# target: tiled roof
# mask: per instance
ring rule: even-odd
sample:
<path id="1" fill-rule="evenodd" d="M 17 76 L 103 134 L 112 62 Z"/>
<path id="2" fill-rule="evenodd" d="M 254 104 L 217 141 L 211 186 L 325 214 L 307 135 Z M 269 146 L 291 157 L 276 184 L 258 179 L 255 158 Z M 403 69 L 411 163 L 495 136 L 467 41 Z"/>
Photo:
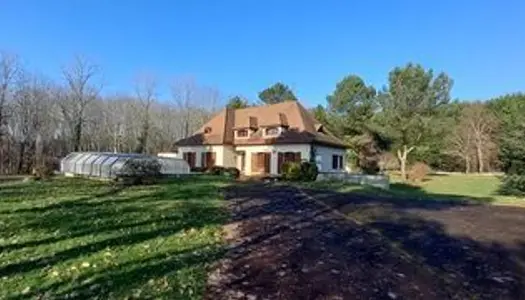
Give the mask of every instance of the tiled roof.
<path id="1" fill-rule="evenodd" d="M 235 145 L 281 144 L 315 143 L 324 144 L 339 147 L 346 147 L 346 144 L 328 132 L 324 130 L 322 125 L 297 101 L 287 101 L 281 103 L 241 109 L 224 109 L 204 125 L 190 137 L 175 142 L 175 146 L 214 145 L 226 144 Z M 282 126 L 287 129 L 280 135 L 273 138 L 263 137 L 262 133 L 263 129 L 271 126 Z M 254 130 L 254 132 L 249 138 L 243 139 L 234 139 L 234 130 L 242 128 Z"/>

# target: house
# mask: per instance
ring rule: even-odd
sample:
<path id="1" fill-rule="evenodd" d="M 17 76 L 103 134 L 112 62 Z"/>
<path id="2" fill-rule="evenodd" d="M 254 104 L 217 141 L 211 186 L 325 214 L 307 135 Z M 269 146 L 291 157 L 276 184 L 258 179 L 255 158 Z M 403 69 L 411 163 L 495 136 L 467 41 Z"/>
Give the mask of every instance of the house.
<path id="1" fill-rule="evenodd" d="M 177 156 L 185 159 L 191 167 L 209 167 L 213 166 L 236 167 L 245 175 L 280 175 L 282 164 L 287 161 L 309 161 L 313 159 L 317 164 L 320 172 L 344 172 L 346 144 L 331 134 L 297 101 L 288 101 L 283 103 L 238 109 L 224 109 L 205 124 L 192 136 L 179 140 L 175 144 L 178 149 Z"/>

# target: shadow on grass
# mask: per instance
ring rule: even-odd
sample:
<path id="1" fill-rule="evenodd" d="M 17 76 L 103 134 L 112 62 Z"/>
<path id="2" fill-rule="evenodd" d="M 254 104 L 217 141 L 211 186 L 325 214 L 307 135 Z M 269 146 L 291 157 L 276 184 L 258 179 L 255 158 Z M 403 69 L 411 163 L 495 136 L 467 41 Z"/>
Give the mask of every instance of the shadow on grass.
<path id="1" fill-rule="evenodd" d="M 347 298 L 386 299 L 394 297 L 405 299 L 523 299 L 525 295 L 525 250 L 523 238 L 525 234 L 525 210 L 506 207 L 477 206 L 473 201 L 443 200 L 450 195 L 432 195 L 441 201 L 419 201 L 417 197 L 409 198 L 369 193 L 359 190 L 342 193 L 328 190 L 304 189 L 315 201 L 293 186 L 253 184 L 229 188 L 227 195 L 233 215 L 237 239 L 226 256 L 231 262 L 214 271 L 223 275 L 208 287 L 206 299 L 226 299 L 238 293 L 264 298 L 305 299 Z"/>
<path id="2" fill-rule="evenodd" d="M 408 183 L 396 182 L 390 184 L 389 190 L 384 190 L 370 186 L 360 185 L 350 185 L 346 182 L 342 181 L 327 181 L 323 182 L 315 182 L 307 184 L 299 184 L 305 188 L 309 188 L 329 192 L 350 192 L 353 194 L 358 194 L 364 197 L 371 196 L 375 197 L 380 195 L 382 202 L 389 198 L 399 204 L 406 202 L 412 205 L 416 205 L 415 201 L 418 201 L 417 205 L 439 206 L 440 205 L 465 205 L 490 204 L 496 200 L 492 197 L 477 197 L 452 194 L 446 194 L 430 193 L 426 191 L 420 186 Z"/>
<path id="3" fill-rule="evenodd" d="M 34 276 L 36 271 L 46 274 L 52 269 L 67 262 L 78 261 L 109 249 L 120 251 L 126 262 L 117 266 L 104 268 L 82 275 L 73 282 L 69 281 L 53 280 L 47 285 L 43 284 L 29 294 L 20 295 L 21 299 L 29 296 L 59 298 L 113 297 L 131 295 L 130 289 L 144 290 L 145 295 L 159 297 L 197 297 L 205 281 L 204 266 L 217 258 L 222 250 L 210 228 L 222 224 L 225 219 L 224 211 L 217 201 L 219 197 L 217 179 L 210 180 L 193 178 L 159 182 L 151 186 L 120 187 L 81 179 L 63 180 L 40 184 L 36 187 L 28 184 L 29 190 L 11 190 L 11 202 L 5 202 L 2 207 L 5 226 L 2 236 L 15 241 L 0 245 L 0 250 L 5 261 L 0 264 L 0 278 L 18 278 L 24 286 L 25 276 Z M 127 249 L 151 240 L 163 241 L 188 230 L 199 232 L 202 228 L 210 236 L 209 240 L 196 241 L 192 244 L 177 244 L 149 255 L 129 254 Z M 40 205 L 34 197 L 56 196 L 59 200 L 49 204 Z M 181 269 L 194 269 L 181 284 L 176 276 Z M 5 288 L 3 292 L 13 294 L 13 288 L 4 280 Z M 156 286 L 156 280 L 169 280 L 160 284 L 162 288 Z M 44 234 L 23 236 L 36 231 Z M 76 196 L 71 200 L 67 199 L 68 194 Z M 35 203 L 36 207 L 27 204 Z"/>

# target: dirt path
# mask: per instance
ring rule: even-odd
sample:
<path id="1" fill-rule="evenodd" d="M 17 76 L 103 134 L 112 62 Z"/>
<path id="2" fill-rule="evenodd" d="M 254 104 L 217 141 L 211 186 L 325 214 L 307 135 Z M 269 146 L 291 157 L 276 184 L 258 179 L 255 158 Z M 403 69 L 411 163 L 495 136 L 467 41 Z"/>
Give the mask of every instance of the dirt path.
<path id="1" fill-rule="evenodd" d="M 205 299 L 474 299 L 519 299 L 524 297 L 520 274 L 509 265 L 502 252 L 485 252 L 474 243 L 457 243 L 441 249 L 440 255 L 425 255 L 405 245 L 406 233 L 396 228 L 389 232 L 358 219 L 353 220 L 338 212 L 331 209 L 331 203 L 314 200 L 294 187 L 252 184 L 234 186 L 226 192 L 234 222 L 228 226 L 231 244 L 224 260 L 211 271 Z M 438 258 L 457 258 L 457 250 L 474 252 L 474 261 L 457 261 Z M 470 267 L 455 268 L 447 263 L 455 263 Z M 437 242 L 444 243 L 443 236 L 435 236 Z M 415 240 L 421 243 L 431 243 L 432 240 Z M 397 218 L 393 224 L 404 224 Z M 323 201 L 331 199 L 325 193 Z M 427 244 L 421 249 L 430 250 Z M 346 199 L 351 203 L 358 199 Z"/>

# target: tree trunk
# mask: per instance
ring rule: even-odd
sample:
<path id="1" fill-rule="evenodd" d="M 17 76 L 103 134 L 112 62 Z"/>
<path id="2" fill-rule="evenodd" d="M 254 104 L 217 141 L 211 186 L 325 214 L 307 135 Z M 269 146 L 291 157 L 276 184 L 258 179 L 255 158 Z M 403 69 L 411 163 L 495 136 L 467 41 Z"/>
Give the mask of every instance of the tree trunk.
<path id="1" fill-rule="evenodd" d="M 81 137 L 82 131 L 82 120 L 77 120 L 79 121 L 75 124 L 74 131 L 73 144 L 73 148 L 74 152 L 76 152 L 80 150 Z"/>
<path id="2" fill-rule="evenodd" d="M 468 155 L 466 155 L 465 158 L 465 173 L 468 174 L 470 173 L 470 159 Z"/>
<path id="3" fill-rule="evenodd" d="M 406 158 L 404 158 L 400 159 L 401 176 L 402 180 L 405 181 L 407 180 L 406 171 Z"/>
<path id="4" fill-rule="evenodd" d="M 483 160 L 483 153 L 482 149 L 481 144 L 477 144 L 477 149 L 478 167 L 478 172 L 481 173 L 482 173 L 484 169 Z"/>
<path id="5" fill-rule="evenodd" d="M 20 143 L 20 148 L 19 153 L 17 170 L 17 174 L 22 174 L 23 172 L 24 155 L 26 146 L 25 140 Z"/>
<path id="6" fill-rule="evenodd" d="M 413 147 L 408 148 L 405 144 L 402 149 L 398 149 L 397 154 L 400 164 L 400 168 L 402 180 L 405 181 L 407 180 L 406 167 L 407 157 L 410 152 L 415 148 Z"/>

